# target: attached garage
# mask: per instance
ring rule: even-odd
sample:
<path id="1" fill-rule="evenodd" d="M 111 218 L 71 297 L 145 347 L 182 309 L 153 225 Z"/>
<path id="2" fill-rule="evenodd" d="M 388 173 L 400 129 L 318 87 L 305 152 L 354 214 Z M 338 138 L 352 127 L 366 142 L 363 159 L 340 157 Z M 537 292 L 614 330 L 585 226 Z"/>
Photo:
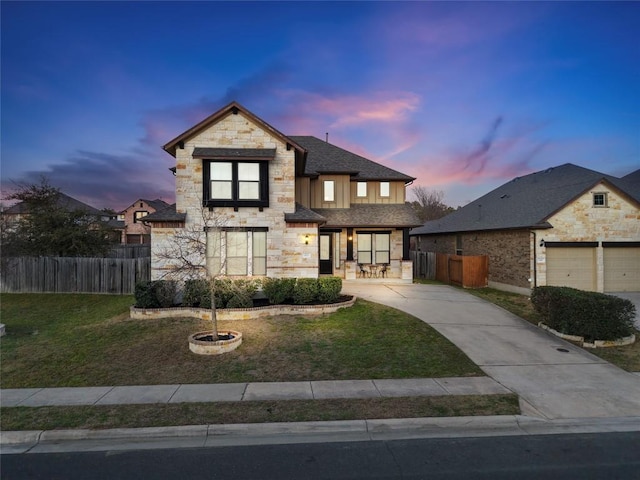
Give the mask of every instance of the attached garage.
<path id="1" fill-rule="evenodd" d="M 635 292 L 640 291 L 640 242 L 603 242 L 604 285 L 604 292 Z"/>
<path id="2" fill-rule="evenodd" d="M 546 245 L 546 284 L 556 286 L 566 286 L 582 290 L 591 291 L 596 291 L 597 287 L 597 256 L 596 252 L 597 242 L 591 242 L 575 243 L 549 242 Z"/>

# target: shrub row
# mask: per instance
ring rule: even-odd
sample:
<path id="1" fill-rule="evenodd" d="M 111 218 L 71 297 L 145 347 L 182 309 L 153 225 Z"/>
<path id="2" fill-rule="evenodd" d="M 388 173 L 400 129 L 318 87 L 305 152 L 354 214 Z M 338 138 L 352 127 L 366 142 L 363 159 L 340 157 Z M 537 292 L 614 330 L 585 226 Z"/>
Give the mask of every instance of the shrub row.
<path id="1" fill-rule="evenodd" d="M 334 303 L 339 299 L 342 288 L 342 279 L 338 277 L 323 277 L 318 279 L 310 278 L 266 278 L 262 280 L 256 280 L 221 278 L 213 280 L 213 288 L 217 308 L 248 308 L 253 306 L 253 298 L 260 286 L 271 305 L 289 303 L 297 304 Z M 173 306 L 177 291 L 177 282 L 166 280 L 139 283 L 135 287 L 135 306 L 139 308 L 164 308 Z M 211 308 L 211 281 L 203 279 L 192 279 L 184 282 L 181 305 L 190 307 Z"/>
<path id="2" fill-rule="evenodd" d="M 634 330 L 635 305 L 630 300 L 595 292 L 588 292 L 566 287 L 543 286 L 534 288 L 532 292 L 531 299 L 534 308 L 546 325 L 564 334 L 582 336 L 588 341 L 601 340 L 615 340 L 632 334 Z"/>

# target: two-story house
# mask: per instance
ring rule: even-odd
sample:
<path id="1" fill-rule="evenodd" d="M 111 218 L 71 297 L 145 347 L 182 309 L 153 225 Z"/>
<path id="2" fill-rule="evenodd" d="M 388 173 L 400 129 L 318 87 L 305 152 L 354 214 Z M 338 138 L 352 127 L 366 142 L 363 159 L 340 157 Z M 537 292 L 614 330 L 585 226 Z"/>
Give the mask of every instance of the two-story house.
<path id="1" fill-rule="evenodd" d="M 121 244 L 149 244 L 151 241 L 151 229 L 150 225 L 146 224 L 143 219 L 148 215 L 157 211 L 163 210 L 170 205 L 160 199 L 150 200 L 140 198 L 119 213 L 117 218 L 124 223 L 121 230 Z"/>
<path id="2" fill-rule="evenodd" d="M 152 226 L 152 278 L 161 278 L 172 273 L 176 265 L 162 252 L 186 230 L 202 231 L 206 237 L 206 259 L 200 259 L 212 275 L 290 277 L 317 277 L 321 275 L 333 275 L 355 280 L 361 273 L 361 264 L 371 277 L 384 272 L 386 277 L 412 281 L 412 266 L 409 256 L 409 229 L 421 224 L 406 201 L 406 187 L 414 178 L 313 137 L 285 135 L 234 101 L 170 141 L 162 148 L 175 158 L 176 204 L 166 209 L 146 216 L 144 221 Z"/>
<path id="3" fill-rule="evenodd" d="M 565 164 L 523 176 L 517 177 L 443 218 L 427 222 L 424 226 L 410 231 L 416 250 L 463 255 L 487 255 L 489 259 L 489 286 L 526 294 L 534 287 L 547 285 L 566 286 L 590 291 L 609 292 L 640 291 L 640 169 L 620 178 L 571 164 Z"/>

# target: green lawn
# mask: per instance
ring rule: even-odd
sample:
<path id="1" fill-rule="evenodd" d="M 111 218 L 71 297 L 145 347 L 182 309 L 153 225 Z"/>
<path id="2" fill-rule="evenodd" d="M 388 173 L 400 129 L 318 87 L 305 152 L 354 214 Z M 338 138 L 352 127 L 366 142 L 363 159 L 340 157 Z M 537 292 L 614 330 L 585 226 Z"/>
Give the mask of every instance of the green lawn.
<path id="1" fill-rule="evenodd" d="M 422 321 L 397 310 L 358 299 L 354 306 L 329 315 L 310 317 L 279 316 L 267 319 L 220 323 L 219 329 L 234 328 L 243 332 L 243 343 L 239 349 L 221 356 L 199 356 L 189 352 L 187 340 L 189 334 L 208 328 L 208 323 L 193 319 L 131 320 L 127 312 L 134 299 L 128 296 L 29 294 L 6 294 L 1 297 L 1 321 L 6 324 L 7 335 L 1 339 L 0 366 L 2 388 L 197 383 L 206 383 L 468 376 L 482 375 L 482 371 L 451 343 Z M 31 430 L 65 428 L 109 428 L 199 424 L 342 420 L 352 419 L 517 414 L 519 410 L 517 395 L 462 396 L 258 402 L 225 402 L 206 404 L 88 406 L 84 407 L 0 408 L 4 430 Z"/>
<path id="2" fill-rule="evenodd" d="M 193 319 L 130 320 L 127 311 L 133 300 L 131 296 L 28 294 L 3 294 L 0 312 L 8 334 L 2 339 L 1 364 L 1 388 L 250 382 L 467 376 L 482 375 L 482 371 L 451 343 L 422 321 L 395 309 L 360 300 L 353 306 L 329 315 L 314 317 L 282 316 L 249 321 L 220 322 L 219 328 L 234 328 L 243 332 L 243 343 L 239 349 L 221 356 L 198 356 L 188 350 L 187 335 L 208 327 L 206 322 Z"/>

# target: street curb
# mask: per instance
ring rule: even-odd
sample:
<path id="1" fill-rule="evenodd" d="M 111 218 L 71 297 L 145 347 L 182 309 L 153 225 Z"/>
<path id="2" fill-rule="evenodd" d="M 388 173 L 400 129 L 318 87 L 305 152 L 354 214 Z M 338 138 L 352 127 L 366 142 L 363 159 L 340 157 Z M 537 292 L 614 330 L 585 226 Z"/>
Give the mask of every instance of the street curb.
<path id="1" fill-rule="evenodd" d="M 167 441 L 174 441 L 177 447 L 185 440 L 198 440 L 201 446 L 288 443 L 302 443 L 312 441 L 378 441 L 408 438 L 434 438 L 541 435 L 580 433 L 629 432 L 640 431 L 640 417 L 555 419 L 551 420 L 519 415 L 498 416 L 437 417 L 316 422 L 291 422 L 256 424 L 201 425 L 94 430 L 0 431 L 1 454 L 38 453 L 38 449 L 49 452 L 51 448 L 64 449 L 66 443 L 71 451 L 82 451 L 86 449 L 108 450 L 116 447 L 118 442 L 131 444 L 130 449 L 145 448 L 166 448 Z"/>

